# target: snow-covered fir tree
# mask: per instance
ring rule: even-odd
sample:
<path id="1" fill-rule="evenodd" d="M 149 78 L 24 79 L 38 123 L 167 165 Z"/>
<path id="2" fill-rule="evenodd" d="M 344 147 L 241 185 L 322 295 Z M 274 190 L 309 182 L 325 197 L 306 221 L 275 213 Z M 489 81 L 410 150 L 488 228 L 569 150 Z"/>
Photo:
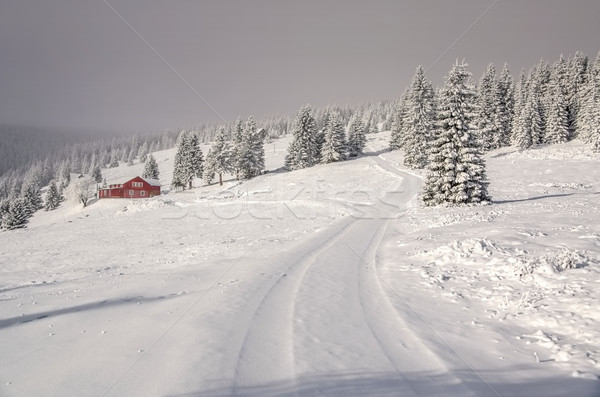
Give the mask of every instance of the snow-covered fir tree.
<path id="1" fill-rule="evenodd" d="M 316 125 L 311 106 L 307 105 L 301 108 L 298 112 L 296 118 L 292 131 L 293 139 L 288 148 L 288 152 L 285 158 L 285 165 L 286 169 L 291 170 L 306 168 L 312 166 L 318 161 L 317 154 L 317 136 Z"/>
<path id="2" fill-rule="evenodd" d="M 578 134 L 580 117 L 580 110 L 583 106 L 584 98 L 582 97 L 585 86 L 586 86 L 587 72 L 589 61 L 586 55 L 579 51 L 577 51 L 574 56 L 569 58 L 568 63 L 568 83 L 569 87 L 568 91 L 570 95 L 567 99 L 569 103 L 569 110 L 571 118 L 573 137 Z"/>
<path id="3" fill-rule="evenodd" d="M 495 125 L 496 131 L 492 145 L 493 148 L 498 148 L 510 145 L 511 128 L 513 120 L 514 110 L 514 86 L 513 79 L 507 64 L 505 64 L 496 84 L 495 91 L 494 111 L 495 117 Z"/>
<path id="4" fill-rule="evenodd" d="M 94 180 L 98 183 L 102 182 L 103 177 L 101 171 L 100 165 L 96 164 L 95 164 L 92 170 L 91 175 Z"/>
<path id="5" fill-rule="evenodd" d="M 62 200 L 62 195 L 61 195 L 57 186 L 54 180 L 52 180 L 49 185 L 46 193 L 44 209 L 47 211 L 53 210 L 57 208 Z"/>
<path id="6" fill-rule="evenodd" d="M 238 159 L 237 167 L 240 179 L 249 179 L 259 175 L 262 173 L 265 167 L 264 140 L 264 129 L 258 130 L 254 119 L 251 115 L 244 126 L 243 135 L 241 146 L 240 155 Z"/>
<path id="7" fill-rule="evenodd" d="M 423 190 L 422 199 L 426 206 L 443 205 L 477 204 L 490 202 L 490 198 L 487 192 L 488 183 L 485 171 L 485 163 L 478 144 L 476 127 L 474 123 L 477 117 L 476 96 L 475 90 L 470 81 L 470 75 L 464 62 L 460 64 L 457 62 L 449 73 L 439 99 L 439 129 L 436 140 L 432 144 L 430 159 L 428 171 Z"/>
<path id="8" fill-rule="evenodd" d="M 110 168 L 115 168 L 119 166 L 119 160 L 117 151 L 116 150 L 111 152 L 111 157 L 109 165 Z"/>
<path id="9" fill-rule="evenodd" d="M 19 197 L 21 198 L 15 198 L 8 201 L 8 206 L 5 212 L 2 217 L 2 228 L 9 230 L 12 230 L 20 228 L 24 228 L 28 222 L 29 218 L 31 214 L 28 208 L 29 204 L 25 198 Z"/>
<path id="10" fill-rule="evenodd" d="M 534 143 L 533 133 L 534 127 L 534 123 L 533 116 L 534 112 L 531 101 L 526 101 L 525 105 L 518 116 L 515 119 L 513 125 L 512 144 L 521 149 L 526 149 L 531 147 Z"/>
<path id="11" fill-rule="evenodd" d="M 560 86 L 555 86 L 555 88 L 552 102 L 548 104 L 547 115 L 547 121 L 545 137 L 545 142 L 553 144 L 567 142 L 571 134 L 569 127 L 570 124 L 569 119 L 569 113 L 567 108 L 566 99 Z"/>
<path id="12" fill-rule="evenodd" d="M 240 180 L 240 172 L 239 165 L 241 162 L 242 154 L 244 150 L 243 145 L 243 122 L 239 117 L 234 124 L 232 133 L 233 143 L 232 154 L 233 158 L 232 161 L 235 168 L 236 179 Z"/>
<path id="13" fill-rule="evenodd" d="M 488 151 L 495 148 L 502 139 L 498 136 L 500 129 L 497 124 L 497 97 L 498 93 L 495 68 L 493 64 L 489 64 L 485 72 L 481 77 L 478 88 L 478 95 L 479 109 L 477 123 L 479 138 L 481 142 L 482 151 Z"/>
<path id="14" fill-rule="evenodd" d="M 186 187 L 191 189 L 192 185 L 193 179 L 197 177 L 202 177 L 203 171 L 203 164 L 204 160 L 202 152 L 199 146 L 197 135 L 193 132 L 189 132 L 182 131 L 179 136 L 177 150 L 175 155 L 173 176 L 172 181 L 172 187 L 176 189 L 179 188 L 185 189 Z"/>
<path id="15" fill-rule="evenodd" d="M 137 154 L 140 159 L 140 162 L 146 162 L 147 154 L 148 156 L 149 152 L 148 142 L 146 139 L 139 148 Z"/>
<path id="16" fill-rule="evenodd" d="M 398 101 L 393 112 L 391 125 L 390 144 L 390 150 L 396 150 L 402 148 L 404 144 L 405 139 L 404 124 L 405 113 L 406 113 L 408 90 L 402 99 Z"/>
<path id="17" fill-rule="evenodd" d="M 356 157 L 362 154 L 366 143 L 365 129 L 362 120 L 362 115 L 357 112 L 351 119 L 348 126 L 347 143 L 348 157 Z"/>
<path id="18" fill-rule="evenodd" d="M 215 159 L 213 154 L 212 147 L 208 152 L 205 159 L 203 170 L 203 174 L 202 178 L 205 184 L 209 185 L 213 183 L 215 176 Z"/>
<path id="19" fill-rule="evenodd" d="M 404 121 L 403 125 L 405 137 L 403 148 L 405 152 L 404 164 L 410 168 L 417 169 L 423 168 L 427 165 L 428 159 L 428 147 L 430 142 L 433 138 L 435 125 L 434 92 L 431 83 L 426 79 L 424 71 L 419 65 L 413 78 L 409 91 Z"/>
<path id="20" fill-rule="evenodd" d="M 338 115 L 334 113 L 330 113 L 327 120 L 324 131 L 324 142 L 321 149 L 321 163 L 328 163 L 340 161 L 345 159 L 346 146 L 344 129 L 342 124 Z"/>
<path id="21" fill-rule="evenodd" d="M 211 184 L 208 180 L 212 181 L 216 173 L 219 179 L 219 184 L 223 186 L 223 174 L 226 173 L 232 172 L 234 168 L 233 165 L 233 149 L 231 143 L 226 139 L 227 135 L 225 127 L 220 127 L 217 133 L 216 139 L 212 146 L 205 162 L 204 179 L 207 184 Z M 262 166 L 264 169 L 264 152 L 262 152 L 263 160 Z M 255 150 L 259 148 L 254 148 Z"/>
<path id="22" fill-rule="evenodd" d="M 134 160 L 136 155 L 135 149 L 133 146 L 129 151 L 127 159 L 127 164 L 128 166 L 132 166 L 134 164 Z"/>
<path id="23" fill-rule="evenodd" d="M 32 167 L 28 172 L 25 177 L 22 185 L 21 192 L 21 196 L 25 201 L 25 207 L 29 215 L 33 214 L 36 211 L 42 207 L 42 202 L 41 189 L 39 179 L 39 175 L 36 168 Z"/>
<path id="24" fill-rule="evenodd" d="M 154 179 L 158 180 L 160 175 L 158 165 L 153 155 L 149 154 L 147 157 L 144 167 L 144 170 L 142 176 L 144 178 L 150 179 Z"/>
<path id="25" fill-rule="evenodd" d="M 594 62 L 590 63 L 587 69 L 587 75 L 585 79 L 585 84 L 580 91 L 580 109 L 579 109 L 577 125 L 579 137 L 586 142 L 591 143 L 597 138 L 598 131 L 600 127 L 600 51 Z"/>

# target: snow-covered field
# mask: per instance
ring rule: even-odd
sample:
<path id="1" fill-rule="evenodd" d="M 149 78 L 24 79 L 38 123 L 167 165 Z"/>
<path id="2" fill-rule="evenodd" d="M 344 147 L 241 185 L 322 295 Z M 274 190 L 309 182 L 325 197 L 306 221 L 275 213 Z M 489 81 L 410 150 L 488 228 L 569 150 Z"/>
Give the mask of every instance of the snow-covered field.
<path id="1" fill-rule="evenodd" d="M 148 200 L 100 200 L 85 208 L 67 202 L 54 212 L 37 212 L 27 229 L 0 233 L 0 396 L 272 396 L 276 395 L 527 396 L 600 396 L 600 160 L 577 141 L 520 152 L 508 148 L 487 155 L 493 206 L 462 208 L 422 208 L 416 201 L 422 178 L 402 167 L 402 152 L 386 152 L 388 134 L 369 135 L 368 154 L 359 159 L 292 172 L 281 171 L 288 138 L 266 144 L 268 174 L 240 184 L 228 175 L 224 186 L 199 186 L 191 191 L 173 192 Z M 166 190 L 170 181 L 174 150 L 155 153 Z M 141 174 L 142 165 L 104 170 L 108 181 Z"/>

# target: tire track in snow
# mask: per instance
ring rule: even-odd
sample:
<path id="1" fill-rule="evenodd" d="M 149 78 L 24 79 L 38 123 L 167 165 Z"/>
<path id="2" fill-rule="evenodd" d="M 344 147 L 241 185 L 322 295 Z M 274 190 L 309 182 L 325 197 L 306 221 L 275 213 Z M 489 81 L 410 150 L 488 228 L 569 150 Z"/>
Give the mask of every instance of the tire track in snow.
<path id="1" fill-rule="evenodd" d="M 313 265 L 316 258 L 324 251 L 335 245 L 350 229 L 354 223 L 354 219 L 346 218 L 336 225 L 331 233 L 315 249 L 314 240 L 324 237 L 320 235 L 316 236 L 288 255 L 300 254 L 300 258 L 292 262 L 285 270 L 285 274 L 274 282 L 255 309 L 249 324 L 236 361 L 235 376 L 232 395 L 244 395 L 243 389 L 248 386 L 273 381 L 284 381 L 293 385 L 295 377 L 294 352 L 292 344 L 293 336 L 292 321 L 293 307 L 299 287 L 302 283 L 307 270 Z"/>
<path id="2" fill-rule="evenodd" d="M 374 336 L 384 351 L 394 351 L 398 354 L 388 354 L 398 373 L 422 370 L 424 378 L 430 378 L 431 383 L 435 383 L 434 377 L 442 375 L 449 388 L 447 392 L 460 395 L 476 395 L 487 389 L 490 396 L 499 396 L 498 392 L 468 363 L 450 346 L 426 320 L 407 303 L 401 295 L 385 282 L 378 272 L 377 253 L 390 222 L 384 225 L 379 237 L 363 267 L 363 275 L 358 279 L 366 286 L 358 289 L 361 294 L 361 304 Z M 411 197 L 405 197 L 402 203 L 406 208 L 416 194 L 421 176 L 396 168 L 380 156 L 372 156 L 373 161 L 385 172 L 396 174 L 408 182 L 409 189 L 405 192 Z M 401 300 L 401 310 L 390 301 L 390 294 L 384 292 L 386 288 Z M 406 360 L 405 356 L 420 356 L 429 355 L 429 362 L 418 362 L 414 360 Z M 482 384 L 475 393 L 463 383 L 467 379 L 472 388 L 475 383 Z M 428 395 L 432 393 L 432 389 L 417 390 L 423 386 L 418 386 L 415 390 L 420 395 Z M 386 316 L 376 315 L 383 306 Z M 365 288 L 378 291 L 367 295 Z M 388 315 L 395 312 L 393 317 Z M 460 377 L 455 374 L 461 372 Z M 418 334 L 413 330 L 418 329 Z M 419 384 L 423 384 L 421 378 Z M 389 320 L 386 325 L 385 320 Z"/>

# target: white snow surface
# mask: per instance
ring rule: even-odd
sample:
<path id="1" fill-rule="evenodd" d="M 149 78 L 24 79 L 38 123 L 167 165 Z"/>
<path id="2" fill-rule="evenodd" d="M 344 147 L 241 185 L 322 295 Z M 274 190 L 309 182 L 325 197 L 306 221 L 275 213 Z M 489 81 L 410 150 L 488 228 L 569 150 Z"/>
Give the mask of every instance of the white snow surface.
<path id="1" fill-rule="evenodd" d="M 67 202 L 53 212 L 37 212 L 26 229 L 0 233 L 0 396 L 479 396 L 600 396 L 600 159 L 578 141 L 524 151 L 507 148 L 486 155 L 493 205 L 480 207 L 424 208 L 417 201 L 423 173 L 404 170 L 401 151 L 386 152 L 389 133 L 368 134 L 367 155 L 354 160 L 285 173 L 281 168 L 290 137 L 265 145 L 268 173 L 244 183 L 226 175 L 224 186 L 202 186 L 199 179 L 192 191 L 169 192 L 174 149 L 155 153 L 165 194 L 148 200 L 102 199 L 85 207 Z M 141 175 L 143 164 L 103 170 L 108 181 Z"/>

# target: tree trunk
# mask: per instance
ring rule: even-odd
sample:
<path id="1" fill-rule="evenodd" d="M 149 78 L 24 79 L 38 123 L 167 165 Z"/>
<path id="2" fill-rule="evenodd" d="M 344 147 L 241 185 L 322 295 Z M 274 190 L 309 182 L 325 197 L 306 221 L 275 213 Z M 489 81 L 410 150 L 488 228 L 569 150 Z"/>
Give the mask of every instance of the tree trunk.
<path id="1" fill-rule="evenodd" d="M 219 173 L 219 181 L 221 187 L 223 185 L 222 174 L 223 173 Z"/>

